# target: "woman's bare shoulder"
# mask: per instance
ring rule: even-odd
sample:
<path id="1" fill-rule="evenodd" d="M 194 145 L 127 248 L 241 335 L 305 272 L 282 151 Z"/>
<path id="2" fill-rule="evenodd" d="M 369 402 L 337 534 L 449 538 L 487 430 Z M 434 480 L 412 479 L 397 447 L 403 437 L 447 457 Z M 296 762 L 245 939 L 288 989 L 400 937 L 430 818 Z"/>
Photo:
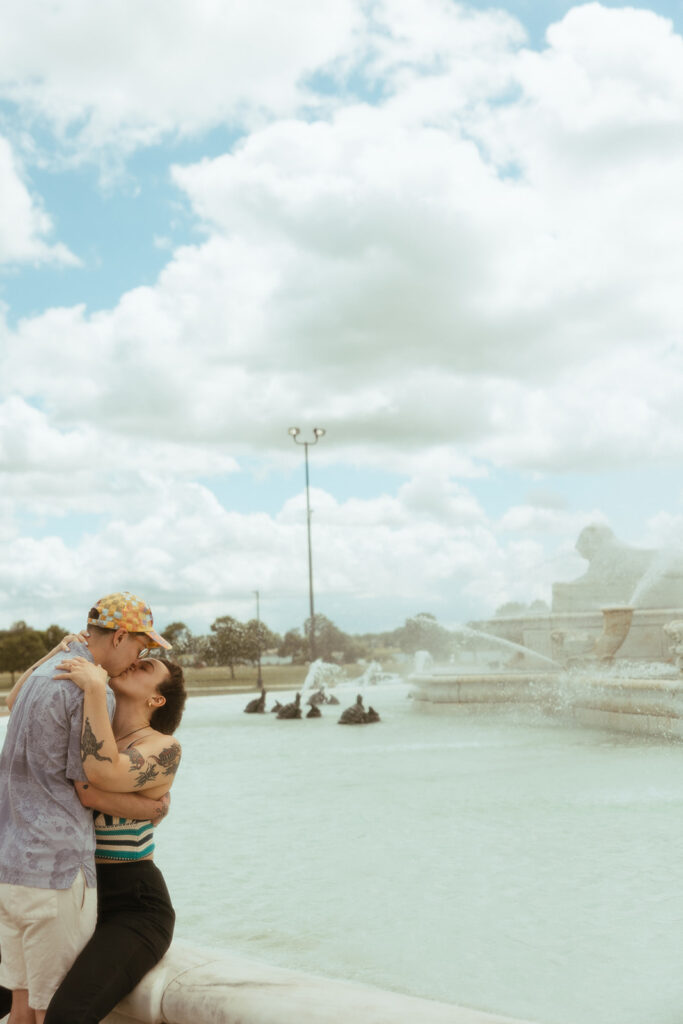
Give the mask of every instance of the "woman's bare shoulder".
<path id="1" fill-rule="evenodd" d="M 180 743 L 172 736 L 154 731 L 136 744 L 136 748 L 147 760 L 157 764 L 161 775 L 174 775 L 178 768 L 182 752 Z"/>

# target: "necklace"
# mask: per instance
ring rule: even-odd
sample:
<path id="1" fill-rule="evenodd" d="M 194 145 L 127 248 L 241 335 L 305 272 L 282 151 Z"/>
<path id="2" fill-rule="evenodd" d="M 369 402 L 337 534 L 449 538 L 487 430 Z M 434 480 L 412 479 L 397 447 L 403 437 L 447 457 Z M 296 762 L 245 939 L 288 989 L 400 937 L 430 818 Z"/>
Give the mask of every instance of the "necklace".
<path id="1" fill-rule="evenodd" d="M 119 742 L 140 731 L 144 729 L 149 728 L 149 725 L 144 725 L 146 726 L 139 727 L 124 735 L 123 736 L 115 737 L 115 742 Z"/>

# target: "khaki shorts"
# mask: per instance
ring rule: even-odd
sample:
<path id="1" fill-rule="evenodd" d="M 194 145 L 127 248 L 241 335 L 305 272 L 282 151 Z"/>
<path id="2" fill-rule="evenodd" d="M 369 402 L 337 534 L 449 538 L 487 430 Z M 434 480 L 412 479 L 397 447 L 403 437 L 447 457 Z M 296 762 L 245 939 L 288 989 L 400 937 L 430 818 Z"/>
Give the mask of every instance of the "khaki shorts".
<path id="1" fill-rule="evenodd" d="M 53 994 L 76 958 L 93 933 L 96 924 L 97 908 L 96 888 L 86 886 L 84 874 L 81 869 L 70 889 L 52 890 L 0 883 L 0 984 L 10 989 L 28 989 L 29 1007 L 45 1011 Z"/>

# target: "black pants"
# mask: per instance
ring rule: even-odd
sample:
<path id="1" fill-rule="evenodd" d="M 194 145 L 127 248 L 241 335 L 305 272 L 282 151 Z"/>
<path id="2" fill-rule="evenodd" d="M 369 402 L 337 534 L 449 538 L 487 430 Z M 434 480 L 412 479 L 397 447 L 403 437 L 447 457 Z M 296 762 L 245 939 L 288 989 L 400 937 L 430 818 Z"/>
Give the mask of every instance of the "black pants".
<path id="1" fill-rule="evenodd" d="M 4 987 L 0 986 L 0 1020 L 10 1012 L 12 1003 L 12 992 Z M 0 952 L 0 962 L 1 960 L 1 950 Z"/>
<path id="2" fill-rule="evenodd" d="M 97 865 L 98 897 L 98 914 L 95 932 L 74 963 L 51 1000 L 45 1018 L 45 1024 L 98 1024 L 162 957 L 171 943 L 175 917 L 163 876 L 151 860 L 134 863 Z"/>
<path id="3" fill-rule="evenodd" d="M 12 992 L 4 987 L 0 986 L 0 1020 L 10 1012 L 12 1001 Z M 0 961 L 1 959 L 1 951 L 0 953 Z"/>

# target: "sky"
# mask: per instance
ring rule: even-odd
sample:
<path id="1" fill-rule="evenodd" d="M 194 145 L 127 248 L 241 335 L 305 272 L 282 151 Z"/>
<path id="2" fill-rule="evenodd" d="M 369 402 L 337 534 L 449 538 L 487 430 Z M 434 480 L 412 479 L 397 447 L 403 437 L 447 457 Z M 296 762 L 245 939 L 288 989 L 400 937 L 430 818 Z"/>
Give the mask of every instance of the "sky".
<path id="1" fill-rule="evenodd" d="M 414 613 L 429 612 L 447 626 L 488 617 L 504 602 L 550 601 L 552 582 L 577 578 L 587 566 L 573 548 L 584 525 L 605 522 L 628 544 L 666 550 L 678 545 L 683 523 L 683 298 L 683 0 L 636 6 L 544 0 L 462 3 L 445 0 L 295 0 L 225 5 L 215 0 L 11 0 L 0 7 L 0 629 L 16 621 L 78 628 L 95 598 L 128 589 L 150 601 L 158 627 L 179 620 L 203 634 L 218 615 L 254 618 L 258 591 L 261 618 L 277 632 L 302 625 L 309 608 L 304 450 L 287 433 L 295 425 L 309 442 L 316 426 L 327 432 L 309 454 L 315 609 L 352 634 L 393 629 Z"/>

